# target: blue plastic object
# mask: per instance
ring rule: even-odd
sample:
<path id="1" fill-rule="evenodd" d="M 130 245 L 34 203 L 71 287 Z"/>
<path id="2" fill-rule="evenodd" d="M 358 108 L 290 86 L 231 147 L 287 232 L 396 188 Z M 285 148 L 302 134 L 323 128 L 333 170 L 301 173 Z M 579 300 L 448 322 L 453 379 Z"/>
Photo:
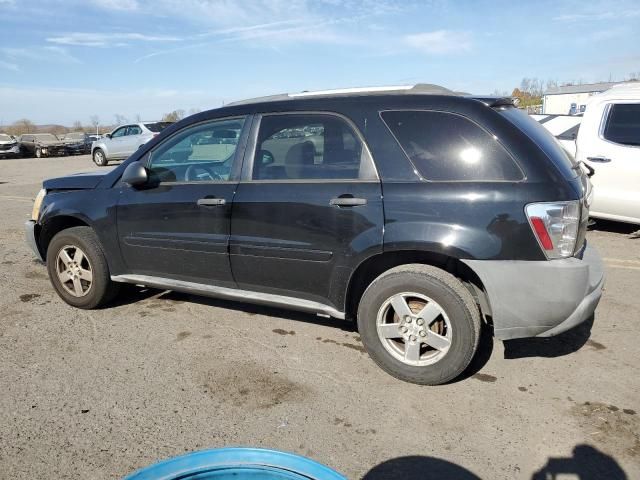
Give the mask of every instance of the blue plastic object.
<path id="1" fill-rule="evenodd" d="M 167 460 L 142 469 L 128 476 L 125 480 L 261 480 L 347 480 L 344 476 L 327 467 L 312 460 L 293 454 L 264 449 L 252 448 L 222 448 L 197 452 Z"/>

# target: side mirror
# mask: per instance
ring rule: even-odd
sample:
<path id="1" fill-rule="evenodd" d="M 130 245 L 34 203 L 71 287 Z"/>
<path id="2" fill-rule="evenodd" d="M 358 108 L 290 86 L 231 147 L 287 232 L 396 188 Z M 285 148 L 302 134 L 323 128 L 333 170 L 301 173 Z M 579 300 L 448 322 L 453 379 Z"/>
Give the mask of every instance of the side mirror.
<path id="1" fill-rule="evenodd" d="M 121 181 L 133 187 L 141 186 L 147 183 L 148 179 L 148 174 L 146 168 L 139 162 L 133 162 L 127 166 L 123 173 Z"/>
<path id="2" fill-rule="evenodd" d="M 111 139 L 112 137 L 111 133 L 107 133 L 106 135 L 105 133 L 105 137 Z"/>

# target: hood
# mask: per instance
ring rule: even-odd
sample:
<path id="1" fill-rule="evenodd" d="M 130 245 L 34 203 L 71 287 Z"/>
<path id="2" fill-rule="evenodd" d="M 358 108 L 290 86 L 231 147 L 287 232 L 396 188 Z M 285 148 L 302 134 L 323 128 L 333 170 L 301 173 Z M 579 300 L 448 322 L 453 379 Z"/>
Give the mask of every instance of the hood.
<path id="1" fill-rule="evenodd" d="M 104 176 L 112 170 L 109 170 L 97 172 L 90 172 L 74 174 L 69 176 L 48 179 L 43 182 L 43 187 L 48 190 L 81 189 L 92 189 L 96 187 L 104 177 Z"/>
<path id="2" fill-rule="evenodd" d="M 17 141 L 16 140 L 2 141 L 0 139 L 0 145 L 12 145 L 17 143 Z"/>

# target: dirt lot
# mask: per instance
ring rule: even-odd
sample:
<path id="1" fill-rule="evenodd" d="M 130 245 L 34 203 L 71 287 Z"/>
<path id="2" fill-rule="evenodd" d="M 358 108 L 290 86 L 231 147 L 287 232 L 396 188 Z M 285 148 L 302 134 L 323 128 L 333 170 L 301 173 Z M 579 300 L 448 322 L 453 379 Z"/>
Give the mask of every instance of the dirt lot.
<path id="1" fill-rule="evenodd" d="M 487 339 L 466 378 L 442 387 L 420 387 L 397 381 L 377 368 L 363 351 L 358 335 L 348 323 L 308 315 L 159 291 L 134 291 L 121 298 L 116 306 L 96 311 L 82 311 L 66 306 L 51 289 L 44 267 L 34 261 L 23 240 L 23 222 L 28 218 L 33 200 L 43 178 L 96 168 L 88 156 L 57 159 L 1 160 L 0 168 L 0 478 L 116 478 L 156 460 L 199 449 L 235 445 L 254 445 L 305 454 L 354 478 L 464 478 L 503 479 L 590 478 L 640 478 L 640 358 L 638 338 L 640 297 L 640 241 L 629 226 L 603 222 L 587 236 L 607 261 L 607 288 L 594 322 L 560 337 L 503 343 Z"/>

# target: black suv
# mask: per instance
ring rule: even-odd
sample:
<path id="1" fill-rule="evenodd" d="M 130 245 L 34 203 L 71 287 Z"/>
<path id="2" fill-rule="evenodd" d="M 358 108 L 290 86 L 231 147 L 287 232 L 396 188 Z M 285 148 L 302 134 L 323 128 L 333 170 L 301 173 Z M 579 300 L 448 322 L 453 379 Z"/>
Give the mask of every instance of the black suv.
<path id="1" fill-rule="evenodd" d="M 378 366 L 400 379 L 421 384 L 439 384 L 453 379 L 467 367 L 477 348 L 481 326 L 490 327 L 498 339 L 556 335 L 591 317 L 601 296 L 604 279 L 600 257 L 585 241 L 591 191 L 589 179 L 545 129 L 513 105 L 512 99 L 461 96 L 438 86 L 421 85 L 410 88 L 334 91 L 277 96 L 241 102 L 191 116 L 169 127 L 110 172 L 69 176 L 45 181 L 27 226 L 27 239 L 37 256 L 46 261 L 51 283 L 65 302 L 80 308 L 95 308 L 111 300 L 122 282 L 302 310 L 336 318 L 355 319 L 365 347 Z"/>

